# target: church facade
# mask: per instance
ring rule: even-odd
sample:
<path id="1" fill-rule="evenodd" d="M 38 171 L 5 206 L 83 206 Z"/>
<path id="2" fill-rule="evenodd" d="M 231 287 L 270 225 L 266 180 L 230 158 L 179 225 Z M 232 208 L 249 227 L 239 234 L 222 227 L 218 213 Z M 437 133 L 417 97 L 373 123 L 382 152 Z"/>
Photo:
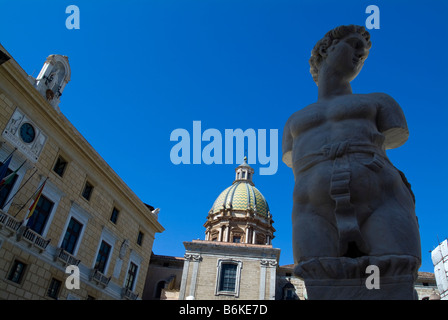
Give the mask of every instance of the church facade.
<path id="1" fill-rule="evenodd" d="M 280 256 L 280 249 L 272 248 L 272 240 L 274 236 L 273 220 L 266 199 L 255 186 L 252 179 L 254 171 L 245 161 L 235 169 L 235 181 L 219 195 L 208 214 L 205 225 L 206 235 L 204 242 L 199 240 L 183 243 L 186 250 L 179 299 L 209 299 L 213 297 L 217 299 L 233 299 L 254 300 L 275 299 L 276 279 L 276 271 Z"/>

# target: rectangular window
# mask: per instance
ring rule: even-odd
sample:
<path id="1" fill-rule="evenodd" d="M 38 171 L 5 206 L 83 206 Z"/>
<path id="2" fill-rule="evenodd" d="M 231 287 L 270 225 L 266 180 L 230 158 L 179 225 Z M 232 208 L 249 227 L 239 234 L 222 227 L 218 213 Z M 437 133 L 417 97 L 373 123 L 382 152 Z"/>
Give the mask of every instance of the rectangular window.
<path id="1" fill-rule="evenodd" d="M 142 244 L 143 239 L 144 235 L 140 230 L 137 238 L 137 244 L 141 246 Z"/>
<path id="2" fill-rule="evenodd" d="M 233 236 L 233 242 L 236 243 L 240 243 L 241 241 L 241 236 Z"/>
<path id="3" fill-rule="evenodd" d="M 94 188 L 92 184 L 87 181 L 86 181 L 82 194 L 82 195 L 86 200 L 90 200 L 92 192 L 93 192 L 93 188 Z"/>
<path id="4" fill-rule="evenodd" d="M 52 278 L 46 295 L 54 299 L 57 299 L 61 286 L 62 282 L 54 278 Z"/>
<path id="5" fill-rule="evenodd" d="M 114 207 L 111 214 L 110 221 L 114 223 L 115 224 L 117 223 L 118 215 L 119 215 L 119 211 L 118 209 Z"/>
<path id="6" fill-rule="evenodd" d="M 111 249 L 110 245 L 104 241 L 102 241 L 100 247 L 95 264 L 94 268 L 101 272 L 102 273 L 104 273 L 105 267 L 107 263 Z"/>
<path id="7" fill-rule="evenodd" d="M 219 291 L 231 292 L 235 292 L 236 283 L 237 265 L 233 263 L 223 263 L 221 266 L 221 270 L 219 286 Z"/>
<path id="8" fill-rule="evenodd" d="M 54 203 L 43 195 L 41 195 L 37 204 L 35 210 L 33 214 L 28 221 L 27 226 L 31 229 L 39 234 L 42 234 L 48 219 L 50 215 L 54 205 Z"/>
<path id="9" fill-rule="evenodd" d="M 64 237 L 61 246 L 61 248 L 68 252 L 68 253 L 73 254 L 75 247 L 80 236 L 80 235 L 83 225 L 78 221 L 72 217 L 69 223 Z"/>
<path id="10" fill-rule="evenodd" d="M 60 156 L 59 156 L 57 160 L 53 169 L 53 171 L 59 175 L 61 177 L 62 177 L 64 173 L 68 163 L 65 159 Z"/>
<path id="11" fill-rule="evenodd" d="M 136 278 L 138 267 L 137 265 L 132 262 L 130 262 L 130 265 L 128 270 L 127 277 L 125 283 L 125 288 L 131 290 L 133 290 L 134 283 Z"/>
<path id="12" fill-rule="evenodd" d="M 7 279 L 13 282 L 20 284 L 23 278 L 26 266 L 27 265 L 22 262 L 17 260 L 15 260 L 12 267 L 10 271 Z"/>

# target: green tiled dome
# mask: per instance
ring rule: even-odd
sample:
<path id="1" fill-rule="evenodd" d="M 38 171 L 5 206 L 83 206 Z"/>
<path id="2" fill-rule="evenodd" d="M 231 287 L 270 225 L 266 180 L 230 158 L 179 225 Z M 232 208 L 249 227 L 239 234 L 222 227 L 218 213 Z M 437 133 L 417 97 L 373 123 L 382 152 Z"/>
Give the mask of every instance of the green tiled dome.
<path id="1" fill-rule="evenodd" d="M 236 181 L 222 192 L 215 201 L 211 210 L 215 213 L 219 212 L 222 209 L 231 207 L 234 210 L 242 211 L 253 210 L 257 215 L 268 218 L 269 208 L 267 201 L 258 189 L 253 184 L 246 181 L 239 181 Z"/>

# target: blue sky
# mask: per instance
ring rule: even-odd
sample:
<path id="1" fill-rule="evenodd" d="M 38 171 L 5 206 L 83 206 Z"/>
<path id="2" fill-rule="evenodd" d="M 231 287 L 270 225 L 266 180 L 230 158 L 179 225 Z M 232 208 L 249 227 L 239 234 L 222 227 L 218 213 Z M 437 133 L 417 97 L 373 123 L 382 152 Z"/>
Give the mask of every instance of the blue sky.
<path id="1" fill-rule="evenodd" d="M 101 155 L 143 201 L 161 209 L 158 219 L 167 231 L 156 236 L 153 250 L 156 254 L 184 256 L 183 241 L 204 238 L 206 216 L 217 196 L 234 181 L 234 169 L 241 159 L 234 159 L 234 164 L 172 164 L 169 151 L 176 143 L 169 140 L 172 130 L 183 128 L 192 134 L 193 121 L 201 121 L 202 130 L 214 128 L 224 135 L 225 129 L 278 130 L 278 145 L 280 150 L 283 127 L 290 114 L 317 100 L 317 88 L 310 75 L 308 61 L 312 47 L 328 30 L 343 24 L 365 25 L 368 16 L 365 12 L 367 6 L 373 4 L 380 8 L 380 29 L 370 30 L 373 46 L 362 72 L 352 83 L 354 93 L 385 92 L 393 96 L 405 111 L 411 136 L 405 146 L 387 152 L 393 163 L 406 174 L 416 196 L 416 210 L 420 225 L 423 261 L 421 271 L 433 271 L 429 251 L 448 235 L 447 212 L 445 201 L 448 190 L 447 150 L 448 126 L 447 75 L 448 2 L 441 0 L 415 1 L 383 1 L 193 0 L 140 0 L 50 1 L 0 0 L 0 41 L 27 73 L 37 76 L 47 56 L 51 54 L 68 55 L 73 75 L 61 98 L 60 109 Z M 259 161 L 252 165 L 256 172 L 254 183 L 268 200 L 276 230 L 273 246 L 281 249 L 280 265 L 292 263 L 291 242 L 291 218 L 293 179 L 292 171 L 281 162 L 279 149 L 278 171 L 273 175 L 259 175 Z M 80 8 L 80 30 L 70 30 L 65 27 L 66 7 L 73 4 Z"/>

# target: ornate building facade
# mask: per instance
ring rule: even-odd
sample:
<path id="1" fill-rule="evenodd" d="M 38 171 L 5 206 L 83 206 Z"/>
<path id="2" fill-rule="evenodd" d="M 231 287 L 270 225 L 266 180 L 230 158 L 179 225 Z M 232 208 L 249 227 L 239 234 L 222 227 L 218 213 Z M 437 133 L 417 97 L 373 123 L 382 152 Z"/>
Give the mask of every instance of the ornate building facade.
<path id="1" fill-rule="evenodd" d="M 61 95 L 72 76 L 67 56 L 49 55 L 37 79 L 28 75 L 0 44 L 0 165 L 5 164 L 6 176 L 0 183 L 0 299 L 141 299 L 155 234 L 164 230 L 158 221 L 156 209 L 142 202 L 91 146 L 62 113 L 59 107 Z"/>
<path id="2" fill-rule="evenodd" d="M 271 242 L 274 237 L 273 221 L 267 201 L 252 181 L 254 171 L 246 162 L 246 157 L 243 163 L 235 169 L 236 173 L 234 182 L 219 195 L 210 210 L 205 224 L 206 236 L 204 241 L 198 240 L 184 243 L 186 251 L 179 295 L 179 299 L 225 299 L 262 300 L 267 299 L 274 300 L 276 293 L 276 272 L 280 254 L 280 249 L 273 248 Z"/>

